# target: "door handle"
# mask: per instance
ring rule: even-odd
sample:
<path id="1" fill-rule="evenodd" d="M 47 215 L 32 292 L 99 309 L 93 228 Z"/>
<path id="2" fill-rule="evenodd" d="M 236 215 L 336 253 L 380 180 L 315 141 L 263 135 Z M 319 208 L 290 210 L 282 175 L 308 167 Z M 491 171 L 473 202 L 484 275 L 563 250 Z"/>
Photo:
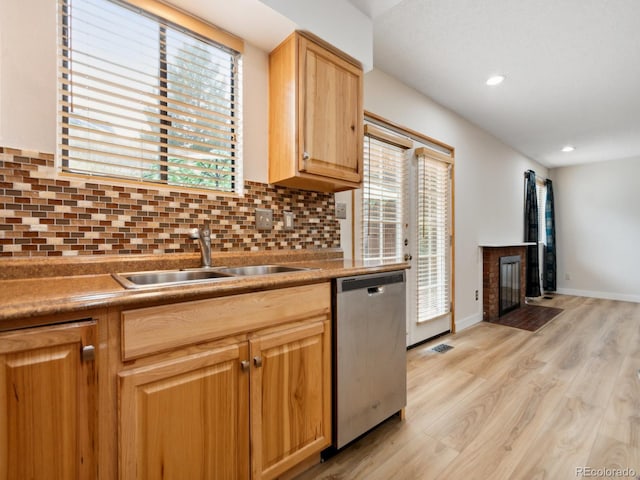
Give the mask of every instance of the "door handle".
<path id="1" fill-rule="evenodd" d="M 377 295 L 380 294 L 384 293 L 384 287 L 382 286 L 378 286 L 376 287 L 369 287 L 367 290 L 369 296 Z"/>
<path id="2" fill-rule="evenodd" d="M 262 366 L 262 358 L 259 356 L 257 356 L 253 358 L 254 364 L 258 368 Z"/>
<path id="3" fill-rule="evenodd" d="M 244 360 L 240 362 L 241 370 L 243 371 L 247 371 L 250 365 L 250 363 L 248 360 Z"/>
<path id="4" fill-rule="evenodd" d="M 95 360 L 95 347 L 92 345 L 88 345 L 81 348 L 81 357 L 82 361 L 87 362 L 91 362 Z"/>

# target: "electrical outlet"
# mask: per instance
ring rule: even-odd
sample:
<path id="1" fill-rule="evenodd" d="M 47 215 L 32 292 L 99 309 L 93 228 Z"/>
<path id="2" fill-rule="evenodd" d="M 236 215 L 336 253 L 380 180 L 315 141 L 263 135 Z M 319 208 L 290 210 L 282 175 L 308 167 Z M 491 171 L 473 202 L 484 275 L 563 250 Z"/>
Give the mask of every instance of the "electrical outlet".
<path id="1" fill-rule="evenodd" d="M 475 300 L 478 301 L 479 299 L 479 291 L 477 290 L 475 290 Z"/>
<path id="2" fill-rule="evenodd" d="M 569 280 L 567 281 L 571 280 L 571 276 L 570 273 L 565 273 L 565 280 Z"/>
<path id="3" fill-rule="evenodd" d="M 341 202 L 337 202 L 335 206 L 335 214 L 337 219 L 346 219 L 347 217 L 347 208 L 346 203 Z"/>
<path id="4" fill-rule="evenodd" d="M 256 228 L 259 230 L 271 230 L 273 223 L 273 213 L 271 209 L 266 209 L 256 208 L 255 210 Z"/>
<path id="5" fill-rule="evenodd" d="M 293 230 L 294 228 L 294 217 L 293 212 L 288 211 L 284 211 L 286 212 L 283 212 L 284 224 L 284 230 Z"/>

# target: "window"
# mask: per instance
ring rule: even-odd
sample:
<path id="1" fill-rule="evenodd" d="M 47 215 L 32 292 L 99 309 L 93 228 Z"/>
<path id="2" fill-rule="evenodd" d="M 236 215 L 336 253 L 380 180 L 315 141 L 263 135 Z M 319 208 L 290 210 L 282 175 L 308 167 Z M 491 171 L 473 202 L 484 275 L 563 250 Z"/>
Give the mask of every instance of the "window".
<path id="1" fill-rule="evenodd" d="M 543 180 L 538 177 L 536 179 L 536 192 L 538 212 L 538 222 L 539 244 L 547 244 L 546 235 L 546 219 L 545 215 L 546 209 L 546 186 Z"/>
<path id="2" fill-rule="evenodd" d="M 406 165 L 405 152 L 412 142 L 380 127 L 365 124 L 364 155 L 364 174 L 362 194 L 362 243 L 363 260 L 397 260 L 403 258 L 403 229 L 405 221 L 405 210 L 406 206 L 405 189 Z"/>
<path id="3" fill-rule="evenodd" d="M 536 196 L 538 211 L 538 260 L 540 285 L 544 285 L 544 258 L 545 246 L 547 242 L 546 231 L 546 218 L 545 214 L 546 210 L 546 194 L 547 190 L 544 181 L 540 177 L 536 177 Z"/>
<path id="4" fill-rule="evenodd" d="M 59 164 L 63 172 L 116 178 L 140 182 L 235 192 L 241 192 L 241 60 L 242 42 L 229 34 L 160 3 L 148 0 L 141 3 L 153 12 L 144 11 L 132 5 L 141 1 L 135 0 L 126 3 L 114 0 L 59 0 L 60 20 L 59 100 L 61 124 L 59 132 Z"/>
<path id="5" fill-rule="evenodd" d="M 417 284 L 418 322 L 424 322 L 450 313 L 451 308 L 450 285 L 451 257 L 451 158 L 427 148 L 419 148 L 416 152 L 418 159 L 418 215 Z"/>

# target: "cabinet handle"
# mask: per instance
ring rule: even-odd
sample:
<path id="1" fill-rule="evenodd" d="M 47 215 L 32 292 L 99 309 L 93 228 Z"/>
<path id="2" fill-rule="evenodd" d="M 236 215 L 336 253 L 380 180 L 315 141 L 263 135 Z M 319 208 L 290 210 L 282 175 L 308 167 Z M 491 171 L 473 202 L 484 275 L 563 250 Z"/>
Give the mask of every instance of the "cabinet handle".
<path id="1" fill-rule="evenodd" d="M 262 365 L 262 358 L 259 356 L 257 356 L 253 358 L 254 364 L 257 367 L 261 367 Z"/>
<path id="2" fill-rule="evenodd" d="M 303 160 L 309 160 L 310 156 L 308 152 L 304 151 L 306 152 L 303 152 Z"/>
<path id="3" fill-rule="evenodd" d="M 241 369 L 242 371 L 246 371 L 249 369 L 250 363 L 248 360 L 244 360 L 240 362 Z"/>
<path id="4" fill-rule="evenodd" d="M 81 357 L 82 361 L 87 362 L 91 362 L 95 360 L 95 348 L 93 345 L 90 345 L 82 347 L 81 352 Z"/>

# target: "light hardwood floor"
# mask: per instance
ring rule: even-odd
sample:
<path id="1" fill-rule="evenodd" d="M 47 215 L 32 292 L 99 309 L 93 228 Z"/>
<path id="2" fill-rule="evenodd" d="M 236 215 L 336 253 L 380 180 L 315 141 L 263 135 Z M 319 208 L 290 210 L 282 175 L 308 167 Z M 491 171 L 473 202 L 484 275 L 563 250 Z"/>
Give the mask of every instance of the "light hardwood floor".
<path id="1" fill-rule="evenodd" d="M 561 307 L 565 311 L 535 333 L 484 322 L 454 335 L 450 335 L 408 351 L 408 402 L 405 422 L 393 417 L 329 460 L 298 476 L 296 480 L 317 479 L 338 480 L 439 479 L 446 480 L 493 479 L 563 479 L 580 478 L 577 468 L 634 469 L 636 479 L 640 472 L 640 304 L 557 295 L 553 300 L 543 300 L 537 304 Z M 441 342 L 455 348 L 441 355 L 429 350 Z M 600 478 L 613 478 L 616 472 L 611 473 Z"/>

